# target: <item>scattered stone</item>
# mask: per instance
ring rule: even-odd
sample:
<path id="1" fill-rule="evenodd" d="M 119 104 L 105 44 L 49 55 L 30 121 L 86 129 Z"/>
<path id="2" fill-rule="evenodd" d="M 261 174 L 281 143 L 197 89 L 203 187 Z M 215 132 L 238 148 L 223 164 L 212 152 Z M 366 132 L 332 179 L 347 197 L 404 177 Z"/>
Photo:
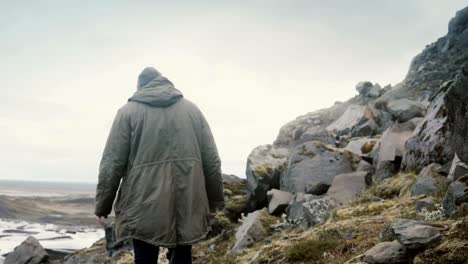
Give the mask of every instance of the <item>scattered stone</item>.
<path id="1" fill-rule="evenodd" d="M 314 199 L 308 202 L 303 203 L 302 205 L 304 213 L 304 217 L 308 224 L 311 226 L 324 223 L 328 217 L 331 210 L 334 206 L 334 203 L 330 199 L 325 197 L 326 198 L 322 198 Z"/>
<path id="2" fill-rule="evenodd" d="M 250 245 L 265 238 L 266 233 L 262 224 L 261 219 L 266 216 L 264 210 L 258 210 L 248 214 L 246 218 L 243 221 L 242 225 L 238 229 L 235 236 L 236 240 L 233 247 L 232 246 L 231 252 L 238 252 L 246 248 Z"/>
<path id="3" fill-rule="evenodd" d="M 269 215 L 270 214 L 275 215 L 279 215 L 285 212 L 286 209 L 293 197 L 291 193 L 275 189 L 271 189 L 273 190 L 268 191 L 267 195 L 269 203 L 268 208 Z"/>
<path id="4" fill-rule="evenodd" d="M 440 164 L 432 163 L 423 169 L 418 175 L 415 183 L 412 187 L 411 194 L 412 196 L 423 195 L 428 195 L 433 194 L 437 191 L 438 187 L 442 182 L 446 182 L 446 178 L 440 174 L 442 167 Z"/>
<path id="5" fill-rule="evenodd" d="M 335 201 L 338 206 L 346 204 L 352 201 L 354 197 L 364 191 L 371 183 L 371 178 L 369 173 L 365 172 L 352 172 L 354 173 L 343 174 L 335 176 L 331 186 L 326 195 L 331 199 Z"/>
<path id="6" fill-rule="evenodd" d="M 437 244 L 441 241 L 442 237 L 438 229 L 426 223 L 414 220 L 404 219 L 399 219 L 392 224 L 392 229 L 398 241 L 406 250 L 411 251 L 421 251 L 429 247 L 433 246 Z"/>
<path id="7" fill-rule="evenodd" d="M 451 183 L 443 199 L 442 204 L 444 211 L 447 216 L 450 216 L 454 214 L 458 211 L 460 205 L 464 203 L 468 203 L 468 176 L 464 176 L 458 180 Z"/>
<path id="8" fill-rule="evenodd" d="M 356 155 L 347 150 L 335 148 L 317 141 L 312 141 L 297 146 L 292 150 L 288 161 L 288 165 L 281 178 L 281 190 L 287 191 L 291 193 L 304 192 L 316 195 L 322 195 L 327 191 L 333 180 L 336 175 L 353 172 L 361 159 Z"/>
<path id="9" fill-rule="evenodd" d="M 467 164 L 459 159 L 458 155 L 455 154 L 454 161 L 453 159 L 452 164 L 447 178 L 449 179 L 447 180 L 453 181 L 458 179 L 463 176 L 468 174 L 468 164 Z"/>
<path id="10" fill-rule="evenodd" d="M 41 245 L 38 240 L 31 236 L 30 236 L 18 246 L 14 250 L 12 253 L 9 253 L 4 261 L 4 264 L 38 264 L 43 262 L 48 259 L 48 254 Z"/>
<path id="11" fill-rule="evenodd" d="M 315 196 L 310 194 L 306 194 L 302 192 L 298 193 L 296 193 L 293 198 L 290 202 L 288 207 L 287 208 L 287 218 L 288 222 L 295 224 L 300 224 L 304 222 L 305 222 L 304 212 L 302 204 L 310 201 L 317 198 L 319 196 Z"/>
<path id="12" fill-rule="evenodd" d="M 364 254 L 364 261 L 369 264 L 387 264 L 391 263 L 398 264 L 405 264 L 410 262 L 409 256 L 405 249 L 398 241 L 395 240 L 391 242 L 382 242 L 378 244 L 369 250 Z"/>
<path id="13" fill-rule="evenodd" d="M 250 154 L 247 161 L 247 166 L 246 173 L 248 185 L 248 189 L 250 194 L 250 199 L 248 211 L 253 211 L 259 208 L 266 207 L 268 204 L 266 192 L 274 188 L 279 189 L 280 182 L 280 176 L 285 166 L 288 155 L 288 149 L 284 148 L 278 148 L 271 145 L 263 145 L 254 149 Z"/>
<path id="14" fill-rule="evenodd" d="M 424 208 L 428 212 L 436 210 L 436 207 L 435 202 L 434 202 L 432 197 L 428 197 L 426 198 L 420 199 L 416 201 L 415 207 L 416 211 L 421 212 L 423 211 Z"/>

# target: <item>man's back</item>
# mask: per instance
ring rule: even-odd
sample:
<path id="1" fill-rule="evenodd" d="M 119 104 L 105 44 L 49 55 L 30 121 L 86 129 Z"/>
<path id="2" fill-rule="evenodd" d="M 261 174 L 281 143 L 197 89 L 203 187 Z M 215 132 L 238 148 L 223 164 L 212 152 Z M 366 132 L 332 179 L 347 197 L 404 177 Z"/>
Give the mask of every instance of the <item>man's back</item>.
<path id="1" fill-rule="evenodd" d="M 154 245 L 171 247 L 178 245 L 192 244 L 205 236 L 208 231 L 208 215 L 210 207 L 221 207 L 223 203 L 222 183 L 219 158 L 211 132 L 205 118 L 194 104 L 183 98 L 182 94 L 164 77 L 159 74 L 150 76 L 149 81 L 143 83 L 125 106 L 120 109 L 115 119 L 101 162 L 99 180 L 96 199 L 96 215 L 109 215 L 120 180 L 122 180 L 114 207 L 116 215 L 116 231 L 118 240 L 134 238 Z"/>

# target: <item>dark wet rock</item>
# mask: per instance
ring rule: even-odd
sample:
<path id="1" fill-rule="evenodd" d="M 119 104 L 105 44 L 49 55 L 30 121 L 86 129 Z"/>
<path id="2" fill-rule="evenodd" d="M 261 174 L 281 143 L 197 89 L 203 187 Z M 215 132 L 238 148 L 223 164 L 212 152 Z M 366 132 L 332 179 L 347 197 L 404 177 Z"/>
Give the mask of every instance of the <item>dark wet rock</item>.
<path id="1" fill-rule="evenodd" d="M 420 212 L 424 210 L 429 211 L 427 212 L 435 210 L 436 208 L 435 202 L 433 201 L 432 197 L 428 197 L 416 201 L 415 206 L 416 211 Z"/>
<path id="2" fill-rule="evenodd" d="M 364 259 L 365 263 L 374 264 L 387 264 L 391 263 L 400 264 L 405 264 L 410 262 L 410 258 L 404 247 L 396 240 L 391 242 L 382 242 L 376 245 L 364 254 Z"/>
<path id="3" fill-rule="evenodd" d="M 247 166 L 246 173 L 248 185 L 248 190 L 250 194 L 250 204 L 248 210 L 253 211 L 259 208 L 265 207 L 268 205 L 267 196 L 268 191 L 274 188 L 279 189 L 280 185 L 280 176 L 284 169 L 288 154 L 288 149 L 284 148 L 280 148 L 270 145 L 263 145 L 254 149 L 250 154 L 247 161 Z"/>
<path id="4" fill-rule="evenodd" d="M 442 236 L 437 228 L 426 223 L 414 220 L 404 219 L 398 219 L 392 225 L 392 229 L 398 241 L 406 250 L 414 252 L 415 251 L 422 251 L 427 248 L 431 247 L 438 244 L 441 240 Z"/>
<path id="5" fill-rule="evenodd" d="M 371 183 L 371 178 L 369 173 L 365 172 L 354 172 L 352 173 L 337 175 L 334 179 L 330 188 L 327 193 L 327 196 L 331 199 L 336 202 L 336 205 L 343 205 L 351 202 L 354 197 L 359 194 L 363 192 Z"/>
<path id="6" fill-rule="evenodd" d="M 316 141 L 312 141 L 297 146 L 291 150 L 286 169 L 281 177 L 281 190 L 287 191 L 291 193 L 304 192 L 306 191 L 311 194 L 320 195 L 325 193 L 336 175 L 352 172 L 355 170 L 360 160 L 359 156 L 356 155 L 347 150 L 335 148 Z"/>
<path id="7" fill-rule="evenodd" d="M 444 211 L 447 216 L 450 216 L 454 214 L 458 211 L 460 206 L 464 203 L 468 203 L 468 176 L 464 176 L 458 180 L 451 183 L 443 199 L 442 204 Z"/>
<path id="8" fill-rule="evenodd" d="M 449 141 L 450 137 L 450 131 L 448 130 L 447 115 L 447 110 L 444 104 L 445 91 L 451 83 L 446 83 L 435 96 L 428 107 L 427 112 L 423 120 L 414 131 L 411 136 L 407 141 L 405 147 L 405 151 L 401 167 L 407 171 L 414 171 L 418 172 L 426 166 L 432 163 L 446 164 L 448 162 L 452 160 L 454 153 L 452 146 Z"/>
<path id="9" fill-rule="evenodd" d="M 275 189 L 271 189 L 267 194 L 269 203 L 268 208 L 268 214 L 279 215 L 283 213 L 284 213 L 290 202 L 293 198 L 292 194 L 288 192 L 282 191 Z"/>
<path id="10" fill-rule="evenodd" d="M 42 263 L 48 259 L 48 254 L 41 245 L 38 240 L 30 236 L 18 246 L 14 250 L 13 252 L 8 254 L 5 259 L 4 264 L 37 264 Z"/>

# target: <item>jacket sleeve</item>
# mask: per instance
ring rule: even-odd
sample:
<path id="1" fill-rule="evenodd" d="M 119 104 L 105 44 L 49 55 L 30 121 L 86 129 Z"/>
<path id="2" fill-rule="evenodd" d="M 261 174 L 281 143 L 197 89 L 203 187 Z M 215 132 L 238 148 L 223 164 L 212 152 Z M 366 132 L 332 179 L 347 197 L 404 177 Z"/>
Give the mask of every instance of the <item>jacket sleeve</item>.
<path id="1" fill-rule="evenodd" d="M 95 215 L 100 216 L 108 216 L 111 212 L 113 203 L 122 178 L 126 172 L 128 157 L 130 149 L 130 139 L 131 131 L 129 118 L 119 110 L 114 120 L 102 157 L 99 169 L 98 184 L 97 183 L 96 194 Z"/>
<path id="2" fill-rule="evenodd" d="M 202 158 L 203 170 L 205 177 L 205 184 L 209 203 L 210 209 L 220 209 L 224 208 L 224 197 L 222 176 L 221 167 L 221 163 L 217 148 L 210 128 L 203 114 L 201 114 L 201 150 Z"/>

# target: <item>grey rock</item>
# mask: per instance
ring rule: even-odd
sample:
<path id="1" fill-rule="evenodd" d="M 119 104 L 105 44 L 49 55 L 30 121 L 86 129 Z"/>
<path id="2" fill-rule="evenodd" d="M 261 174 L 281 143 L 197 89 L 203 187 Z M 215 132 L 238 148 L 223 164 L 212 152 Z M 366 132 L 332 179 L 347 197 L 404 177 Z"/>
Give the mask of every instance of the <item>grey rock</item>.
<path id="1" fill-rule="evenodd" d="M 294 223 L 298 223 L 305 222 L 304 212 L 302 204 L 318 198 L 320 197 L 300 192 L 295 194 L 293 198 L 290 202 L 288 207 L 287 208 L 287 218 L 288 222 Z"/>
<path id="2" fill-rule="evenodd" d="M 359 82 L 356 86 L 356 90 L 358 91 L 361 96 L 367 97 L 371 97 L 376 98 L 374 97 L 379 97 L 381 93 L 381 89 L 380 85 L 376 84 L 374 86 L 371 82 L 367 81 L 362 81 L 364 82 Z"/>
<path id="3" fill-rule="evenodd" d="M 271 189 L 273 190 L 268 191 L 267 195 L 269 203 L 268 208 L 269 215 L 270 214 L 275 215 L 279 215 L 283 213 L 284 213 L 290 202 L 293 198 L 293 196 L 291 193 L 275 189 Z"/>
<path id="4" fill-rule="evenodd" d="M 351 202 L 354 197 L 359 194 L 363 192 L 371 183 L 371 178 L 369 173 L 365 172 L 352 172 L 354 173 L 343 174 L 335 176 L 331 186 L 327 193 L 328 197 L 336 202 L 336 205 L 343 205 Z"/>
<path id="5" fill-rule="evenodd" d="M 397 99 L 399 100 L 394 100 L 387 103 L 387 110 L 393 115 L 395 119 L 402 123 L 406 122 L 414 118 L 423 117 L 425 116 L 426 109 L 425 105 L 416 101 L 405 99 Z"/>
<path id="6" fill-rule="evenodd" d="M 366 155 L 373 151 L 373 149 L 376 147 L 378 140 L 377 138 L 364 137 L 366 138 L 359 138 L 350 140 L 348 144 L 346 145 L 345 149 L 346 149 L 358 155 Z M 367 146 L 374 146 L 370 149 L 366 149 Z M 365 153 L 363 151 L 364 149 Z"/>
<path id="7" fill-rule="evenodd" d="M 370 108 L 366 106 L 353 104 L 348 107 L 341 117 L 336 120 L 326 128 L 328 131 L 332 131 L 338 135 L 345 135 L 350 133 L 354 136 L 359 136 L 370 135 L 378 129 L 377 123 L 375 121 Z"/>
<path id="8" fill-rule="evenodd" d="M 326 197 L 322 197 L 324 198 L 319 198 L 311 200 L 312 201 L 304 202 L 302 205 L 304 213 L 304 217 L 310 227 L 311 226 L 324 223 L 328 217 L 330 212 L 335 206 L 334 202 Z"/>
<path id="9" fill-rule="evenodd" d="M 8 254 L 5 259 L 4 264 L 38 264 L 43 262 L 48 259 L 48 254 L 41 245 L 38 240 L 31 236 L 30 236 L 18 246 L 14 250 L 13 252 Z"/>
<path id="10" fill-rule="evenodd" d="M 452 146 L 449 141 L 450 137 L 450 132 L 448 128 L 447 117 L 447 111 L 444 102 L 445 93 L 442 91 L 433 98 L 429 106 L 426 115 L 421 123 L 416 128 L 406 143 L 402 164 L 402 168 L 407 171 L 414 171 L 418 172 L 426 166 L 433 163 L 445 164 L 453 159 L 454 152 Z M 446 85 L 440 89 L 445 89 L 448 84 Z"/>
<path id="11" fill-rule="evenodd" d="M 414 220 L 404 219 L 399 219 L 393 223 L 391 227 L 398 241 L 407 251 L 421 251 L 437 244 L 441 241 L 442 237 L 438 229 L 426 223 Z"/>
<path id="12" fill-rule="evenodd" d="M 380 165 L 376 170 L 374 175 L 373 176 L 373 180 L 377 182 L 384 180 L 391 177 L 397 173 L 398 173 L 399 168 L 398 159 L 396 161 L 384 160 L 386 161 L 381 161 Z"/>
<path id="13" fill-rule="evenodd" d="M 452 162 L 452 164 L 447 178 L 449 179 L 447 180 L 453 181 L 458 179 L 463 176 L 468 174 L 468 164 L 467 164 L 459 159 L 458 156 L 459 155 L 455 155 L 454 159 Z"/>
<path id="14" fill-rule="evenodd" d="M 412 187 L 411 194 L 413 196 L 421 195 L 425 194 L 425 195 L 434 193 L 436 190 L 435 184 L 434 183 L 434 179 L 431 177 L 425 176 L 427 177 L 418 177 L 416 181 Z"/>
<path id="15" fill-rule="evenodd" d="M 367 251 L 364 255 L 364 259 L 363 259 L 366 263 L 373 264 L 383 264 L 396 263 L 394 264 L 400 263 L 402 264 L 410 262 L 410 258 L 408 254 L 405 249 L 398 241 L 395 240 L 391 242 L 383 242 L 376 245 L 372 248 Z"/>
<path id="16" fill-rule="evenodd" d="M 432 198 L 433 197 L 428 197 L 416 201 L 415 207 L 416 211 L 420 212 L 424 209 L 427 211 L 432 211 L 436 209 L 435 203 Z"/>
<path id="17" fill-rule="evenodd" d="M 306 192 L 317 195 L 324 194 L 332 182 L 334 177 L 339 174 L 353 172 L 361 159 L 356 155 L 347 150 L 334 148 L 317 141 L 312 141 L 297 146 L 292 150 L 288 160 L 287 168 L 281 177 L 281 190 L 287 191 L 291 193 Z"/>
<path id="18" fill-rule="evenodd" d="M 246 248 L 250 245 L 265 238 L 266 233 L 262 224 L 261 219 L 265 217 L 266 212 L 263 210 L 259 210 L 248 214 L 246 218 L 243 221 L 242 225 L 238 229 L 235 236 L 236 240 L 233 247 L 231 248 L 231 252 L 238 252 Z"/>
<path id="19" fill-rule="evenodd" d="M 232 175 L 222 174 L 222 179 L 224 183 L 231 183 L 238 182 L 242 182 L 246 179 L 242 179 L 234 175 Z"/>
<path id="20" fill-rule="evenodd" d="M 265 207 L 268 205 L 267 196 L 267 191 L 268 191 L 274 188 L 279 189 L 280 182 L 280 176 L 285 166 L 288 155 L 288 149 L 276 147 L 271 145 L 263 145 L 254 149 L 250 154 L 247 161 L 246 175 L 247 177 L 247 185 L 250 199 L 248 211 L 253 211 L 259 208 Z"/>
<path id="21" fill-rule="evenodd" d="M 356 171 L 360 172 L 364 172 L 371 173 L 374 171 L 373 165 L 368 162 L 363 160 L 361 160 L 358 165 Z"/>
<path id="22" fill-rule="evenodd" d="M 442 204 L 444 211 L 447 216 L 450 216 L 454 214 L 459 210 L 459 206 L 464 203 L 468 203 L 468 186 L 467 181 L 463 182 L 458 180 L 451 183 L 443 199 Z"/>

